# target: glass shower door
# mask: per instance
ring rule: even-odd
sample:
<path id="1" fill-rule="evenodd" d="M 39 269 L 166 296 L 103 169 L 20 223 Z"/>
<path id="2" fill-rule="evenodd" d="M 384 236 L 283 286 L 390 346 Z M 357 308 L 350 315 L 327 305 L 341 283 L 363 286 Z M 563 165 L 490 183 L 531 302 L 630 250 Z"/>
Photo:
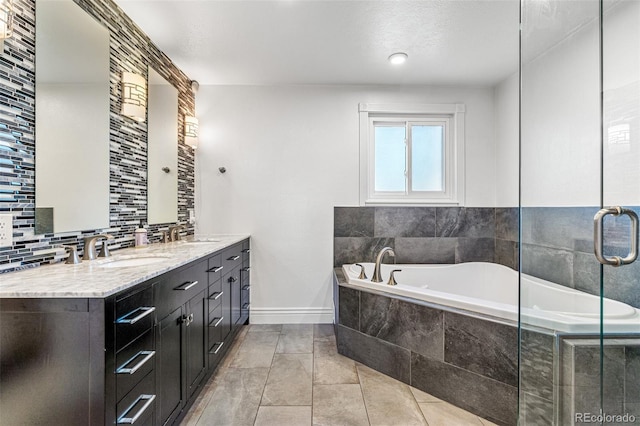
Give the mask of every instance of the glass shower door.
<path id="1" fill-rule="evenodd" d="M 521 19 L 520 256 L 520 351 L 519 422 L 526 425 L 622 424 L 632 419 L 640 425 L 640 320 L 635 309 L 640 307 L 640 262 L 622 266 L 601 265 L 594 252 L 595 235 L 602 235 L 602 259 L 627 258 L 633 240 L 630 216 L 640 203 L 640 2 L 619 0 L 521 0 Z M 603 207 L 620 206 L 626 214 L 618 214 L 618 210 L 604 210 L 601 222 L 593 219 Z"/>

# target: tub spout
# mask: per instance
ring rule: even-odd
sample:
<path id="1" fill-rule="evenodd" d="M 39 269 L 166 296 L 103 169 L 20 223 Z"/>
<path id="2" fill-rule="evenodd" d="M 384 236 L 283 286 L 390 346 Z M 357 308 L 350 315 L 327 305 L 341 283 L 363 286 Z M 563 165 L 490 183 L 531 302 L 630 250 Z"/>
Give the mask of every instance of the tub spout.
<path id="1" fill-rule="evenodd" d="M 394 257 L 394 264 L 395 262 L 395 253 L 391 247 L 385 247 L 381 249 L 376 258 L 372 280 L 370 281 L 378 283 L 382 282 L 381 271 L 381 265 L 384 255 L 388 253 L 390 255 Z"/>

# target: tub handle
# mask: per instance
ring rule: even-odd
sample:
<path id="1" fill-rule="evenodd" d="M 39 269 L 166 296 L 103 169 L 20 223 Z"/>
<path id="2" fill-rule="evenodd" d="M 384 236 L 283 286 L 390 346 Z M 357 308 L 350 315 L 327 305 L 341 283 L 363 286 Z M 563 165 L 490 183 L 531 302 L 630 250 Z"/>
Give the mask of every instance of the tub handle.
<path id="1" fill-rule="evenodd" d="M 594 217 L 594 252 L 598 261 L 604 265 L 610 265 L 616 267 L 632 263 L 638 258 L 638 216 L 634 211 L 617 206 L 604 208 L 598 211 Z M 608 257 L 604 256 L 603 251 L 603 218 L 608 215 L 613 215 L 615 216 L 626 215 L 631 219 L 630 252 L 626 257 L 622 258 L 618 256 Z"/>
<path id="2" fill-rule="evenodd" d="M 358 279 L 362 279 L 364 280 L 368 279 L 365 272 L 365 268 L 362 264 L 358 263 L 354 264 L 357 266 L 360 266 L 361 269 L 360 272 Z"/>
<path id="3" fill-rule="evenodd" d="M 398 272 L 402 272 L 402 270 L 400 269 L 396 269 L 391 271 L 389 279 L 387 283 L 389 285 L 390 285 L 394 286 L 398 284 L 396 280 L 395 281 L 394 273 Z"/>

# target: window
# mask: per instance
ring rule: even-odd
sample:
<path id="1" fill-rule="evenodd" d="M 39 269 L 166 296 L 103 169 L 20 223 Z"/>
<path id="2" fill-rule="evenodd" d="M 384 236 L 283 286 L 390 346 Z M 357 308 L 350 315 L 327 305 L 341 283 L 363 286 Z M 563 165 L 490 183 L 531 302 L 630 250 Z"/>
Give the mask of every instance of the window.
<path id="1" fill-rule="evenodd" d="M 459 205 L 463 204 L 464 116 L 464 105 L 459 104 L 417 105 L 406 106 L 398 105 L 382 105 L 360 104 L 360 147 L 361 205 L 376 204 L 444 204 Z"/>

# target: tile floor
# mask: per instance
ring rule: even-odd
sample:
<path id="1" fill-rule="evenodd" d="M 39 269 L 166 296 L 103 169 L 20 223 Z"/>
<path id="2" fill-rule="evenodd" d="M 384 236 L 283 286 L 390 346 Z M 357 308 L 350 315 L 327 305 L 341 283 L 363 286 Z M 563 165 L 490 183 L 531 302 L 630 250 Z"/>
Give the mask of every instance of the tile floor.
<path id="1" fill-rule="evenodd" d="M 407 426 L 411 425 L 448 426 L 466 425 L 485 426 L 494 424 L 487 421 L 338 354 L 332 325 L 251 325 L 243 327 L 223 363 L 207 384 L 182 423 L 183 426 L 241 426 L 354 425 Z"/>

